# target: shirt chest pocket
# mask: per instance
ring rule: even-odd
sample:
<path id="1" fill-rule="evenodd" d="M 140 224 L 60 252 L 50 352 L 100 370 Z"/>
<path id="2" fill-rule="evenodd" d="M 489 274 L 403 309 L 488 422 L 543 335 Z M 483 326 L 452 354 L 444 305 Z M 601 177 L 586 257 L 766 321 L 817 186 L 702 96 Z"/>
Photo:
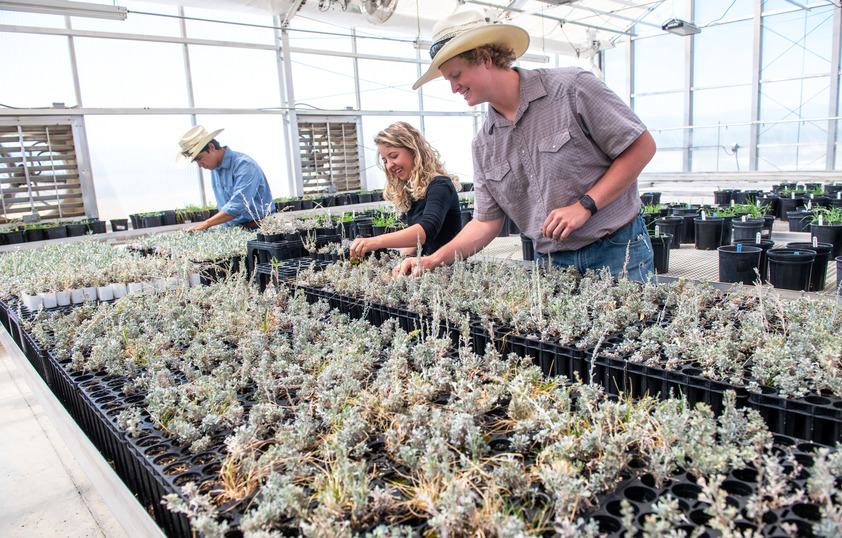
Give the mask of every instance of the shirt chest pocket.
<path id="1" fill-rule="evenodd" d="M 488 189 L 496 201 L 504 210 L 510 206 L 511 202 L 520 198 L 524 193 L 524 189 L 528 188 L 528 183 L 525 178 L 521 177 L 513 171 L 508 160 L 504 160 L 491 165 L 485 173 L 486 183 Z"/>
<path id="2" fill-rule="evenodd" d="M 538 148 L 539 152 L 544 153 L 558 153 L 571 139 L 570 131 L 566 129 L 565 130 L 557 132 L 539 141 Z"/>
<path id="3" fill-rule="evenodd" d="M 570 181 L 580 175 L 577 170 L 581 156 L 576 148 L 576 140 L 571 134 L 570 129 L 562 129 L 538 141 L 538 166 L 542 175 L 548 178 L 556 178 Z"/>

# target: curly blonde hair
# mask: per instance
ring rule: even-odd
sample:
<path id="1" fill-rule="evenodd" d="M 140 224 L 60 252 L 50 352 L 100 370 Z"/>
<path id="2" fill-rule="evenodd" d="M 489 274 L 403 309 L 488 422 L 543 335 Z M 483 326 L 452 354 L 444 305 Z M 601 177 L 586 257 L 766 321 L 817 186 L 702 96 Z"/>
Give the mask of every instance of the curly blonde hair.
<path id="1" fill-rule="evenodd" d="M 406 148 L 413 154 L 413 165 L 410 175 L 410 179 L 406 182 L 401 181 L 398 177 L 384 166 L 382 159 L 378 158 L 378 167 L 385 171 L 387 182 L 383 195 L 384 199 L 393 203 L 397 210 L 401 212 L 406 212 L 410 209 L 412 202 L 425 197 L 427 189 L 431 181 L 437 176 L 446 176 L 450 178 L 457 192 L 461 189 L 458 177 L 445 171 L 438 151 L 434 149 L 416 128 L 405 122 L 397 122 L 382 130 L 375 138 L 375 144 L 395 148 Z"/>

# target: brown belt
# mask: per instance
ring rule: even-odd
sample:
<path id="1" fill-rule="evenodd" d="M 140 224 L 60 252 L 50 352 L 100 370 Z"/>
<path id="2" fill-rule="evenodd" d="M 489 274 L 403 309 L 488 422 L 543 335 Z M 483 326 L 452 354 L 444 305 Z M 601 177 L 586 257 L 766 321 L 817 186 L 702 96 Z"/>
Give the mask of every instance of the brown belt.
<path id="1" fill-rule="evenodd" d="M 619 227 L 615 230 L 601 237 L 599 240 L 604 240 L 609 238 L 616 234 L 616 233 L 624 228 L 629 225 L 632 224 L 639 215 L 635 213 L 635 215 L 631 220 Z"/>
<path id="2" fill-rule="evenodd" d="M 248 221 L 250 222 L 241 223 L 240 226 L 245 227 L 243 228 L 249 229 L 259 227 L 259 222 L 255 221 Z"/>

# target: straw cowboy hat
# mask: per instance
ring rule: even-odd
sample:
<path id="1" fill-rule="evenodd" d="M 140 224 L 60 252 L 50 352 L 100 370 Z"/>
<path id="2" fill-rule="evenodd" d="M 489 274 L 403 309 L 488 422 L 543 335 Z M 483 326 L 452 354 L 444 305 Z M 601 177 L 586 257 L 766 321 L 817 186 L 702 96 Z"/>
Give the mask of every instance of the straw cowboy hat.
<path id="1" fill-rule="evenodd" d="M 184 134 L 179 141 L 180 151 L 176 158 L 176 164 L 178 168 L 183 168 L 190 164 L 208 143 L 225 129 L 219 129 L 209 134 L 201 124 L 193 127 Z"/>
<path id="2" fill-rule="evenodd" d="M 518 58 L 525 53 L 529 45 L 529 35 L 524 29 L 513 25 L 488 23 L 482 14 L 474 10 L 467 10 L 458 12 L 436 23 L 433 29 L 433 44 L 430 49 L 430 55 L 433 60 L 427 72 L 414 83 L 413 91 L 429 81 L 442 76 L 439 68 L 443 63 L 459 54 L 487 44 L 493 44 L 512 49 Z"/>

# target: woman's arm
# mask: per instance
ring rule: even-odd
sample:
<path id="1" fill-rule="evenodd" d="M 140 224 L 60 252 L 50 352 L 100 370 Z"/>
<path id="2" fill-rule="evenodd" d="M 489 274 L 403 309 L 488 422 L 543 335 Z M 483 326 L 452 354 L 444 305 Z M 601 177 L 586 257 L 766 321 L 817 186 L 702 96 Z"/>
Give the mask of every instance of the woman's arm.
<path id="1" fill-rule="evenodd" d="M 352 244 L 350 248 L 350 254 L 352 258 L 361 258 L 365 253 L 376 250 L 386 248 L 414 248 L 419 244 L 423 245 L 426 241 L 426 235 L 423 228 L 420 224 L 415 224 L 404 229 L 395 232 L 367 238 L 357 238 Z"/>

